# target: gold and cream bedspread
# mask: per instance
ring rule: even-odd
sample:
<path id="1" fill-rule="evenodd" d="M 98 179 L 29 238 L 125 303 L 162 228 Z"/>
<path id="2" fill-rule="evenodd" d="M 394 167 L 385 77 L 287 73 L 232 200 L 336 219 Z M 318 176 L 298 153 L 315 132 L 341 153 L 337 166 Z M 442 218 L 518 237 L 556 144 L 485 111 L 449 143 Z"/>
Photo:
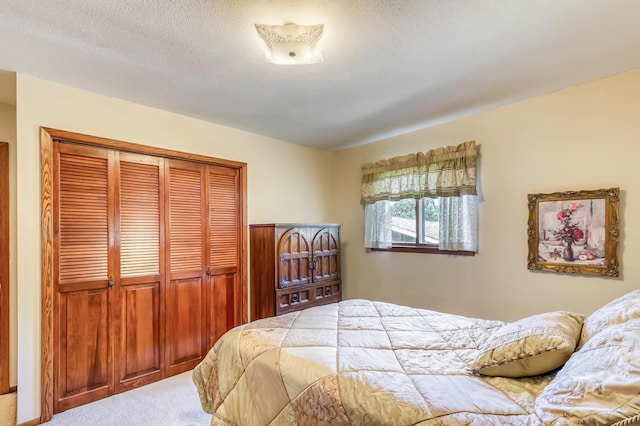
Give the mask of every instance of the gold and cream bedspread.
<path id="1" fill-rule="evenodd" d="M 479 348 L 503 322 L 471 318 L 386 303 L 362 300 L 349 300 L 334 304 L 312 308 L 278 317 L 264 319 L 235 328 L 218 341 L 193 373 L 203 408 L 214 416 L 211 424 L 264 425 L 359 425 L 363 424 L 426 425 L 532 425 L 536 397 L 553 378 L 553 374 L 526 378 L 483 377 L 470 373 L 470 366 L 476 358 Z"/>

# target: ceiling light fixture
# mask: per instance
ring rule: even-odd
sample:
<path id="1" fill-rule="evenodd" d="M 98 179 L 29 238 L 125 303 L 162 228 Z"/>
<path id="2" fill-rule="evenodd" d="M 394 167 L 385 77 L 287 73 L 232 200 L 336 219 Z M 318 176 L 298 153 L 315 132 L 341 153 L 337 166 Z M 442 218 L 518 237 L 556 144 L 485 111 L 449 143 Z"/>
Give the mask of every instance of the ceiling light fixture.
<path id="1" fill-rule="evenodd" d="M 273 25 L 255 24 L 255 28 L 263 43 L 263 47 L 267 62 L 277 64 L 312 64 L 322 62 L 323 58 L 319 41 L 323 33 L 323 24 L 305 26 L 305 25 L 288 24 L 282 25 Z"/>

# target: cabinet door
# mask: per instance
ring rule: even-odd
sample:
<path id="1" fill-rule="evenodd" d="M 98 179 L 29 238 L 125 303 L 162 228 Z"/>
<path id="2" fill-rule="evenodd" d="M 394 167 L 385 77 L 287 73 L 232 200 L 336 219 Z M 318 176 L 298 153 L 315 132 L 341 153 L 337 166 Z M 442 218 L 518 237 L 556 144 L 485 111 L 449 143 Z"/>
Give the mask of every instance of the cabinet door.
<path id="1" fill-rule="evenodd" d="M 206 343 L 203 339 L 205 330 L 206 301 L 205 286 L 208 282 L 206 271 L 206 240 L 205 167 L 201 164 L 172 160 L 165 160 L 165 186 L 167 194 L 168 242 L 168 271 L 166 301 L 166 352 L 167 374 L 172 375 L 193 368 L 204 355 Z"/>
<path id="2" fill-rule="evenodd" d="M 280 237 L 278 241 L 277 259 L 278 263 L 278 288 L 286 288 L 292 286 L 302 285 L 311 282 L 311 272 L 310 267 L 311 247 L 307 228 L 293 228 L 284 232 Z"/>
<path id="3" fill-rule="evenodd" d="M 339 228 L 335 227 L 326 227 L 320 229 L 314 236 L 312 243 L 313 251 L 313 277 L 314 281 L 340 280 L 340 239 Z"/>
<path id="4" fill-rule="evenodd" d="M 209 252 L 207 274 L 209 278 L 209 284 L 207 288 L 207 328 L 206 345 L 207 349 L 211 347 L 219 337 L 232 327 L 241 323 L 241 294 L 239 293 L 241 248 L 240 227 L 240 219 L 241 215 L 239 171 L 228 167 L 207 166 Z"/>
<path id="5" fill-rule="evenodd" d="M 116 245 L 119 249 L 119 279 L 116 287 L 119 307 L 117 316 L 114 322 L 115 330 L 116 392 L 120 392 L 161 378 L 161 309 L 164 284 L 164 252 L 162 248 L 164 242 L 162 201 L 164 197 L 163 166 L 163 159 L 154 157 L 124 153 L 116 153 L 119 158 L 119 175 L 117 214 L 116 223 L 120 231 L 116 233 Z"/>
<path id="6" fill-rule="evenodd" d="M 54 148 L 54 346 L 54 413 L 107 396 L 113 392 L 113 369 L 110 357 L 112 346 L 109 325 L 114 278 L 109 272 L 114 269 L 113 242 L 110 238 L 113 214 L 114 199 L 109 182 L 113 177 L 113 151 L 55 143 Z"/>

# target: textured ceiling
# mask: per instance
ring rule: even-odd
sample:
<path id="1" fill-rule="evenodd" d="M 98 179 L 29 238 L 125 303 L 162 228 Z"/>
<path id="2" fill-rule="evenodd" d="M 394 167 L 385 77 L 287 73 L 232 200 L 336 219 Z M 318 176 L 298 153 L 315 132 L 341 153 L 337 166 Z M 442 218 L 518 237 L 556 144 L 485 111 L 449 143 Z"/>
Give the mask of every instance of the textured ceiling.
<path id="1" fill-rule="evenodd" d="M 0 11 L 0 69 L 19 72 L 299 144 L 331 150 L 368 142 L 474 112 L 640 67 L 640 0 L 182 0 L 99 0 L 1 0 Z M 282 24 L 291 22 L 301 24 L 324 23 L 324 63 L 307 66 L 284 66 L 265 63 L 253 23 Z"/>

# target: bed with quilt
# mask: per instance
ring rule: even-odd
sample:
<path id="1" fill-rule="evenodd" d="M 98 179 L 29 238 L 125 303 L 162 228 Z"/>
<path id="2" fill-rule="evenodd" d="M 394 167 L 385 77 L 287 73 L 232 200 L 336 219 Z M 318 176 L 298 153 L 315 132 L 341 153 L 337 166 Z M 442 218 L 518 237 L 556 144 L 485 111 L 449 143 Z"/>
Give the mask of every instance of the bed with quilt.
<path id="1" fill-rule="evenodd" d="M 579 314 L 561 311 L 538 314 L 512 323 L 472 318 L 374 301 L 350 300 L 256 321 L 232 329 L 219 340 L 192 373 L 204 410 L 213 414 L 212 425 L 494 425 L 637 425 L 640 421 L 640 289 L 613 301 L 586 318 Z"/>

